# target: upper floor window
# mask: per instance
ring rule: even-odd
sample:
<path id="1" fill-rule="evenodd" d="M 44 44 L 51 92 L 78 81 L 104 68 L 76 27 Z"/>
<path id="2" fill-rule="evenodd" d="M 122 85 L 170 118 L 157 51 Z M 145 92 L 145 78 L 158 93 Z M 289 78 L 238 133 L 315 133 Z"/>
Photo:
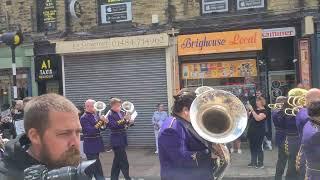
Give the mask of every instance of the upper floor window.
<path id="1" fill-rule="evenodd" d="M 259 8 L 264 8 L 265 4 L 264 6 L 264 0 L 237 0 L 237 9 L 240 10 L 248 9 Z"/>
<path id="2" fill-rule="evenodd" d="M 132 21 L 132 4 L 131 0 L 100 0 L 99 7 L 100 5 L 100 16 L 101 24 L 106 24 L 119 22 L 123 22 Z"/>
<path id="3" fill-rule="evenodd" d="M 202 0 L 202 13 L 205 14 L 217 12 L 224 12 L 228 11 L 228 0 Z"/>

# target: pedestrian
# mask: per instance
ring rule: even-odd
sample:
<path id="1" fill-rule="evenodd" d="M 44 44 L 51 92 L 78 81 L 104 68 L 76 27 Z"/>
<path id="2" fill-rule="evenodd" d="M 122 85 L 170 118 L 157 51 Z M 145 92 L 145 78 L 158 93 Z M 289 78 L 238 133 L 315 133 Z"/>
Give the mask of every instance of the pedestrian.
<path id="1" fill-rule="evenodd" d="M 232 147 L 230 148 L 230 152 L 233 153 L 235 153 L 242 154 L 241 145 L 241 137 L 239 137 L 239 138 L 232 142 Z"/>
<path id="2" fill-rule="evenodd" d="M 267 115 L 266 116 L 266 111 L 265 107 L 266 103 L 265 99 L 262 97 L 257 97 L 256 102 L 256 106 L 255 110 L 252 106 L 249 106 L 249 125 L 247 135 L 247 137 L 249 141 L 251 157 L 251 161 L 248 165 L 248 167 L 263 168 L 264 168 L 264 156 L 262 148 L 263 141 L 265 134 L 265 123 Z"/>
<path id="3" fill-rule="evenodd" d="M 302 143 L 303 130 L 305 125 L 310 119 L 308 113 L 307 107 L 300 109 L 296 117 L 296 125 L 298 130 L 300 141 Z M 303 145 L 301 144 L 300 149 L 297 156 L 296 167 L 297 170 L 299 174 L 300 180 L 304 180 L 306 171 L 306 159 L 305 154 L 303 150 Z M 307 93 L 305 98 L 306 100 L 306 106 L 308 106 L 310 104 L 315 101 L 320 101 L 320 90 L 316 88 L 311 88 Z"/>
<path id="4" fill-rule="evenodd" d="M 213 161 L 211 153 L 203 142 L 201 142 L 200 138 L 194 131 L 190 122 L 190 108 L 193 101 L 196 97 L 196 95 L 192 90 L 184 89 L 174 97 L 173 114 L 165 121 L 160 130 L 158 144 L 159 142 L 159 156 L 161 171 L 161 180 L 198 180 L 213 179 Z"/>
<path id="5" fill-rule="evenodd" d="M 103 153 L 104 149 L 102 138 L 100 134 L 100 130 L 95 127 L 99 120 L 103 120 L 106 124 L 109 121 L 103 117 L 104 116 L 99 117 L 95 115 L 95 110 L 94 105 L 95 101 L 91 99 L 88 99 L 85 103 L 85 113 L 81 116 L 80 120 L 82 128 L 84 142 L 83 143 L 83 149 L 86 156 L 88 160 L 96 160 L 96 162 L 88 168 L 86 172 L 91 178 L 94 176 L 96 180 L 103 180 L 105 179 L 103 173 L 102 167 L 99 156 L 102 151 Z"/>
<path id="6" fill-rule="evenodd" d="M 168 117 L 168 115 L 166 111 L 164 111 L 164 104 L 160 103 L 158 104 L 157 105 L 157 109 L 154 113 L 152 118 L 152 122 L 154 127 L 155 138 L 156 142 L 156 149 L 155 154 L 158 154 L 158 134 L 161 127 L 163 123 Z"/>
<path id="7" fill-rule="evenodd" d="M 129 175 L 129 163 L 127 157 L 126 148 L 128 144 L 127 139 L 127 129 L 129 125 L 130 117 L 131 119 L 130 115 L 125 113 L 126 112 L 121 111 L 121 99 L 117 98 L 111 98 L 110 101 L 111 110 L 108 116 L 109 124 L 108 122 L 107 126 L 111 131 L 111 136 L 110 136 L 112 148 L 114 153 L 114 157 L 111 172 L 111 180 L 117 180 L 119 179 L 120 169 L 123 174 L 125 179 L 125 180 L 129 180 L 131 179 Z"/>
<path id="8" fill-rule="evenodd" d="M 78 111 L 74 104 L 64 97 L 56 94 L 47 94 L 33 98 L 26 106 L 24 113 L 25 134 L 19 135 L 16 139 L 12 140 L 5 145 L 5 152 L 4 157 L 0 162 L 0 180 L 20 180 L 24 179 L 24 170 L 34 165 L 42 164 L 43 165 L 50 170 L 60 168 L 67 166 L 78 166 L 80 162 L 80 154 L 79 150 L 81 126 L 78 117 Z"/>

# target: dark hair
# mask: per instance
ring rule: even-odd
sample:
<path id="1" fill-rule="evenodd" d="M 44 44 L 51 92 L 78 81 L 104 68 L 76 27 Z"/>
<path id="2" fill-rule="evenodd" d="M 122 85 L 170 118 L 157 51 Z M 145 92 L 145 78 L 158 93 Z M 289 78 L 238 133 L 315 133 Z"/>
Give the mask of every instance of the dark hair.
<path id="1" fill-rule="evenodd" d="M 55 111 L 58 112 L 68 112 L 78 114 L 78 110 L 74 104 L 69 100 L 61 95 L 55 94 L 51 93 L 53 94 L 46 94 L 36 97 L 32 98 L 32 100 L 26 104 L 24 115 L 24 125 L 26 134 L 28 134 L 28 131 L 32 128 L 36 129 L 40 135 L 43 135 L 45 131 L 49 126 L 49 112 Z"/>
<path id="2" fill-rule="evenodd" d="M 315 102 L 310 102 L 310 103 L 307 108 L 308 112 L 308 115 L 311 117 L 320 117 L 320 101 L 313 101 Z"/>
<path id="3" fill-rule="evenodd" d="M 162 105 L 165 105 L 162 103 L 158 103 L 156 107 L 158 108 Z"/>
<path id="4" fill-rule="evenodd" d="M 117 103 L 121 103 L 122 102 L 121 99 L 117 98 L 111 98 L 110 101 L 110 106 L 112 106 Z"/>
<path id="5" fill-rule="evenodd" d="M 190 109 L 192 103 L 196 97 L 196 93 L 193 91 L 188 90 L 190 89 L 183 89 L 175 96 L 174 97 L 174 101 L 175 99 L 172 110 L 173 114 L 182 112 L 183 108 L 185 107 L 189 109 Z"/>

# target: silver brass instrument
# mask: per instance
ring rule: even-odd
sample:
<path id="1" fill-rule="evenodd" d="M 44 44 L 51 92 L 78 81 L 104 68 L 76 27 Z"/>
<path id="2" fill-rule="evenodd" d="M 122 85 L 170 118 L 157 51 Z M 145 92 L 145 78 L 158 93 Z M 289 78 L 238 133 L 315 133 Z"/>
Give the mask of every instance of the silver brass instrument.
<path id="1" fill-rule="evenodd" d="M 94 109 L 98 112 L 99 116 L 100 117 L 102 113 L 102 111 L 106 109 L 106 105 L 105 103 L 101 101 L 96 101 L 98 102 L 94 103 Z M 104 121 L 100 120 L 99 120 L 95 126 L 96 129 L 105 129 L 106 127 L 106 125 Z"/>
<path id="2" fill-rule="evenodd" d="M 135 123 L 134 122 L 134 121 L 138 114 L 136 110 L 135 112 L 135 108 L 133 104 L 134 103 L 132 103 L 128 101 L 124 101 L 121 106 L 122 107 L 122 111 L 126 113 L 126 115 L 130 115 L 129 125 L 130 123 L 130 125 Z"/>
<path id="3" fill-rule="evenodd" d="M 221 90 L 206 90 L 206 91 L 198 95 L 191 105 L 190 112 L 191 124 L 195 131 L 205 140 L 210 142 L 214 144 L 212 148 L 214 152 L 220 152 L 217 156 L 218 166 L 214 172 L 215 179 L 221 179 L 223 176 L 225 171 L 228 167 L 230 163 L 230 155 L 228 150 L 224 143 L 232 142 L 241 136 L 245 129 L 247 125 L 248 118 L 246 109 L 244 105 L 236 96 L 229 92 Z"/>
<path id="4" fill-rule="evenodd" d="M 210 90 L 215 90 L 211 87 L 207 86 L 200 86 L 202 87 L 198 87 L 195 91 L 196 95 L 198 96 L 203 93 Z"/>

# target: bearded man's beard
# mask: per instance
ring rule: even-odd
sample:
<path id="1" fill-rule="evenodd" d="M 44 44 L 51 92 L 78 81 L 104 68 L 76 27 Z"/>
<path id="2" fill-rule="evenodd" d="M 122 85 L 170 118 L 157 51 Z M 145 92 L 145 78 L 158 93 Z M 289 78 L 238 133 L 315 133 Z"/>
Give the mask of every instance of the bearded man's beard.
<path id="1" fill-rule="evenodd" d="M 45 163 L 49 169 L 55 169 L 68 166 L 73 166 L 75 167 L 79 165 L 81 157 L 80 156 L 80 152 L 77 148 L 73 146 L 71 147 L 60 156 L 58 160 L 55 160 L 51 159 L 51 155 L 50 157 L 48 146 L 44 143 L 43 142 L 43 147 L 41 152 L 40 154 L 42 163 Z"/>

